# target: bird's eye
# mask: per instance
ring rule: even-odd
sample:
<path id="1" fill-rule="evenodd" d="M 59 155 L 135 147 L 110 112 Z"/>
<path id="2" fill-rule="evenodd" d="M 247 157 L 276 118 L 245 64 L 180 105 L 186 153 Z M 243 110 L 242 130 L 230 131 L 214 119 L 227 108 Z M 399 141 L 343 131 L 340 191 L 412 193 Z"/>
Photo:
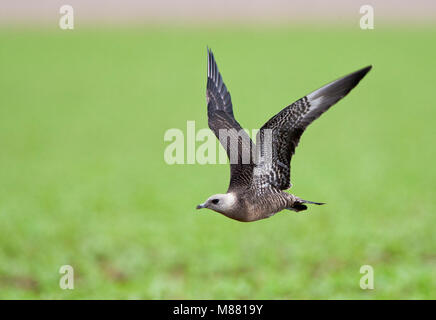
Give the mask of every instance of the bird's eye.
<path id="1" fill-rule="evenodd" d="M 220 199 L 213 199 L 211 202 L 214 204 L 218 204 L 219 200 Z"/>

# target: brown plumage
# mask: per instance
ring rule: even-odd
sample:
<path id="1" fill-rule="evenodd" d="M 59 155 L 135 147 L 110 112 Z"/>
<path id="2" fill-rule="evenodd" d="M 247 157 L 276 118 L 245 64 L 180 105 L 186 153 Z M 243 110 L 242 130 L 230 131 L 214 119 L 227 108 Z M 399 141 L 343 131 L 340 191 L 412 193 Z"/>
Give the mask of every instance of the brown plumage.
<path id="1" fill-rule="evenodd" d="M 354 88 L 369 71 L 371 66 L 364 68 L 328 84 L 286 107 L 262 126 L 257 135 L 255 145 L 234 117 L 232 104 L 230 95 L 223 81 L 212 52 L 208 48 L 208 74 L 206 95 L 207 101 L 209 126 L 226 150 L 230 162 L 231 174 L 229 187 L 227 193 L 210 196 L 203 204 L 198 205 L 196 209 L 209 208 L 235 220 L 247 222 L 267 218 L 284 209 L 296 211 L 302 211 L 307 209 L 306 204 L 324 204 L 305 200 L 283 191 L 291 188 L 290 175 L 290 162 L 303 132 L 311 123 Z"/>

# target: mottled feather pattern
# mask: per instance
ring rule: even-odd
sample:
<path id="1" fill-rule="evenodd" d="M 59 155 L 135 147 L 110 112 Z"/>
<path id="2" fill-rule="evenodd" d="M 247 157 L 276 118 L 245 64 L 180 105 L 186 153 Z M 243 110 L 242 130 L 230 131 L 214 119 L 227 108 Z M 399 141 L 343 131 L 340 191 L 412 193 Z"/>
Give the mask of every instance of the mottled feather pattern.
<path id="1" fill-rule="evenodd" d="M 231 174 L 229 187 L 226 195 L 213 195 L 210 199 L 218 196 L 224 199 L 237 199 L 231 207 L 220 207 L 207 203 L 199 205 L 199 209 L 206 207 L 221 213 L 230 218 L 241 221 L 253 221 L 266 218 L 284 209 L 297 211 L 307 210 L 307 203 L 322 205 L 322 203 L 307 201 L 282 191 L 290 188 L 290 163 L 301 136 L 307 127 L 323 113 L 355 87 L 372 67 L 367 67 L 326 85 L 286 107 L 262 126 L 257 135 L 255 145 L 233 116 L 233 108 L 230 95 L 219 71 L 212 52 L 208 48 L 208 74 L 206 95 L 208 107 L 208 120 L 209 126 L 226 150 L 230 162 Z M 223 137 L 219 132 L 226 129 L 227 136 Z M 244 163 L 243 155 L 249 155 L 248 162 Z M 255 160 L 251 155 L 255 150 Z M 238 159 L 233 159 L 236 153 Z"/>
<path id="2" fill-rule="evenodd" d="M 272 163 L 268 167 L 264 164 L 255 179 L 266 180 L 272 187 L 284 190 L 291 188 L 290 173 L 290 162 L 301 136 L 307 127 L 309 125 L 323 113 L 355 87 L 362 78 L 372 67 L 367 67 L 326 85 L 310 94 L 293 103 L 285 108 L 272 118 L 262 127 L 257 136 L 258 153 L 258 157 L 262 158 L 262 151 L 265 147 L 262 141 L 262 132 L 266 129 L 271 129 L 273 133 Z"/>
<path id="3" fill-rule="evenodd" d="M 253 168 L 254 162 L 251 155 L 254 148 L 254 144 L 248 135 L 234 118 L 233 113 L 233 109 L 230 95 L 223 81 L 214 58 L 212 51 L 208 49 L 208 71 L 207 88 L 206 92 L 208 107 L 208 123 L 210 128 L 226 150 L 229 159 L 231 158 L 232 148 L 238 147 L 237 153 L 238 159 L 235 163 L 231 162 L 230 166 L 231 170 L 231 174 L 229 187 L 229 191 L 238 188 L 248 187 L 251 185 Z M 225 141 L 220 140 L 220 130 L 228 130 L 229 138 Z M 243 154 L 250 156 L 249 162 L 244 163 L 242 157 Z M 238 143 L 234 144 L 230 143 L 233 139 L 237 139 Z"/>

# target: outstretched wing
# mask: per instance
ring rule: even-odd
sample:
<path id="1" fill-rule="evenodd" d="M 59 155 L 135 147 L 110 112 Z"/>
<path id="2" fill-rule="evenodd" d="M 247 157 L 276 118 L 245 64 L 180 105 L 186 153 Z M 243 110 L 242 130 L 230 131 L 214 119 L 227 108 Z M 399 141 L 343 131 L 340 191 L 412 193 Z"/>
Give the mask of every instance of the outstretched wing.
<path id="1" fill-rule="evenodd" d="M 230 162 L 231 173 L 229 190 L 242 187 L 247 187 L 251 184 L 253 167 L 252 152 L 254 144 L 248 135 L 234 118 L 232 104 L 230 95 L 223 81 L 214 58 L 212 51 L 208 49 L 208 75 L 206 95 L 208 110 L 208 122 L 209 126 L 225 149 Z"/>
<path id="2" fill-rule="evenodd" d="M 257 154 L 257 164 L 254 170 L 255 180 L 256 186 L 261 189 L 268 187 L 273 187 L 281 190 L 285 190 L 291 187 L 290 176 L 290 162 L 304 130 L 316 119 L 333 105 L 350 92 L 369 71 L 372 67 L 369 66 L 330 83 L 295 102 L 285 108 L 272 118 L 262 127 L 258 133 L 256 142 L 258 147 Z"/>

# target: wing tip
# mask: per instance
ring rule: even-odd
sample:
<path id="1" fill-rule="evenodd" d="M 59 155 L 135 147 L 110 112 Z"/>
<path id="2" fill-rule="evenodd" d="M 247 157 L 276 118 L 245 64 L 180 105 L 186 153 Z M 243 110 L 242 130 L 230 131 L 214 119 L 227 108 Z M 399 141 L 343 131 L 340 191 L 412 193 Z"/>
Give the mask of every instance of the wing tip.
<path id="1" fill-rule="evenodd" d="M 354 88 L 366 75 L 372 68 L 372 64 L 358 70 L 351 74 L 341 79 L 340 81 L 343 81 L 346 90 L 345 94 L 346 94 Z"/>
<path id="2" fill-rule="evenodd" d="M 216 64 L 212 50 L 207 46 L 208 60 L 208 73 L 207 75 L 209 79 L 215 80 L 216 73 L 215 70 L 216 68 Z"/>
<path id="3" fill-rule="evenodd" d="M 360 79 L 359 80 L 363 78 L 372 68 L 372 65 L 369 65 L 357 71 L 353 74 L 351 74 L 356 76 Z"/>
<path id="4" fill-rule="evenodd" d="M 308 95 L 306 96 L 311 99 L 316 99 L 317 97 L 326 95 L 332 97 L 336 96 L 338 98 L 333 104 L 337 101 L 341 99 L 351 91 L 365 76 L 372 68 L 372 64 L 367 66 L 334 81 L 329 83 Z"/>

